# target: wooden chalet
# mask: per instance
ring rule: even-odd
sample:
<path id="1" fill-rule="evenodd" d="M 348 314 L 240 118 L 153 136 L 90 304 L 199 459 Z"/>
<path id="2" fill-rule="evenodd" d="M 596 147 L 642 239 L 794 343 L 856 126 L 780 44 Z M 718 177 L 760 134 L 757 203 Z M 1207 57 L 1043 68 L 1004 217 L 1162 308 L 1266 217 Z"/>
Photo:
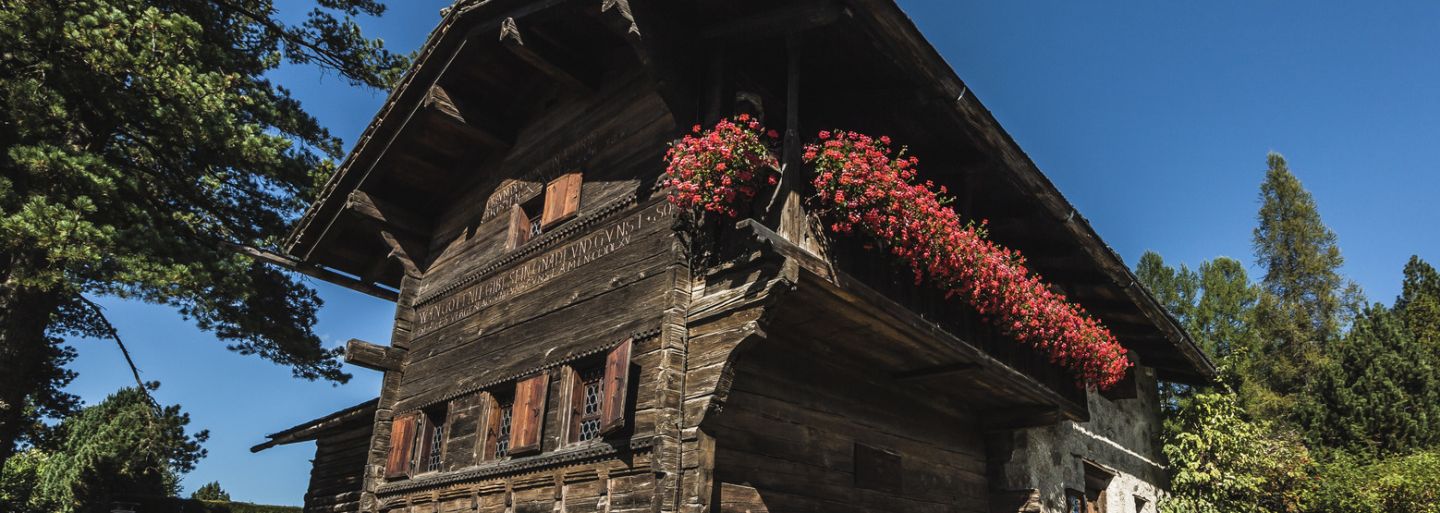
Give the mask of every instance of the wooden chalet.
<path id="1" fill-rule="evenodd" d="M 1167 485 L 1158 440 L 1156 379 L 1198 383 L 1214 375 L 1212 364 L 1009 136 L 892 0 L 462 0 L 447 10 L 404 78 L 294 232 L 282 261 L 300 271 L 396 302 L 395 328 L 388 345 L 351 340 L 346 361 L 385 374 L 378 400 L 277 434 L 266 444 L 319 441 L 307 507 L 312 512 L 927 512 L 1094 511 L 1150 513 Z M 992 329 L 967 307 L 913 281 L 906 268 L 848 238 L 832 236 L 808 211 L 798 145 L 824 127 L 888 134 L 923 158 L 923 175 L 960 193 L 955 207 L 968 219 L 989 219 L 991 239 L 1025 254 L 1031 267 L 1109 326 L 1138 363 L 1125 383 L 1106 394 L 1084 391 L 1064 369 Z M 784 134 L 783 180 L 740 219 L 684 225 L 658 185 L 667 144 L 690 129 L 739 112 L 751 112 Z"/>

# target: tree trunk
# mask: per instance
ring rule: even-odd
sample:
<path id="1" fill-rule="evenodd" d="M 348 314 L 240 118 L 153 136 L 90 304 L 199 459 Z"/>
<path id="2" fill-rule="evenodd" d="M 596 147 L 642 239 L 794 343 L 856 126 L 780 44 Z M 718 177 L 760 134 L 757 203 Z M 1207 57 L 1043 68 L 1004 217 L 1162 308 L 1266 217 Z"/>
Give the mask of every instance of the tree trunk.
<path id="1" fill-rule="evenodd" d="M 17 441 L 31 421 L 26 414 L 26 400 L 38 391 L 47 356 L 47 345 L 51 343 L 45 334 L 59 305 L 57 293 L 0 285 L 0 468 L 15 451 Z"/>

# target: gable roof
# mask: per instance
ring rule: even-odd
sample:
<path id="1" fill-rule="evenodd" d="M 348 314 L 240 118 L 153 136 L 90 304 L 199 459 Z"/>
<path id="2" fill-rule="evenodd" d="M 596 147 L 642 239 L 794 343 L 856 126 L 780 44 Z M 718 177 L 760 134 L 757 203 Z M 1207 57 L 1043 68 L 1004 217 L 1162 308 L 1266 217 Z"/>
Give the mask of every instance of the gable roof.
<path id="1" fill-rule="evenodd" d="M 882 102 L 857 102 L 856 110 L 885 108 L 906 113 L 905 119 L 886 118 L 898 126 L 902 120 L 919 126 L 909 128 L 912 138 L 928 137 L 935 153 L 955 144 L 978 148 L 986 156 L 978 171 L 952 172 L 936 179 L 978 180 L 1004 198 L 990 200 L 992 204 L 1014 203 L 1006 213 L 1018 228 L 1007 230 L 993 219 L 991 233 L 1000 242 L 1024 251 L 1035 270 L 1067 287 L 1066 293 L 1100 317 L 1145 364 L 1159 369 L 1162 379 L 1196 382 L 1214 378 L 1217 370 L 1186 332 L 1140 283 L 1129 267 L 1030 159 L 893 0 L 822 0 L 778 8 L 763 0 L 665 3 L 663 17 L 656 0 L 460 0 L 449 10 L 418 53 L 414 65 L 387 100 L 346 159 L 288 238 L 287 249 L 302 260 L 359 275 L 362 270 L 353 262 L 319 251 L 340 238 L 332 234 L 352 194 L 377 172 L 376 165 L 426 105 L 432 87 L 478 31 L 498 30 L 505 19 L 525 21 L 525 16 L 566 4 L 609 11 L 601 14 L 630 24 L 631 38 L 651 45 L 682 40 L 659 37 L 651 29 L 683 22 L 685 36 L 740 30 L 793 31 L 775 10 L 818 24 L 821 17 L 806 13 L 819 8 L 842 13 L 833 28 L 805 33 L 820 44 L 849 46 L 817 54 L 817 60 L 832 59 L 813 68 L 835 67 L 835 59 L 853 59 L 852 65 L 875 67 L 886 82 L 873 86 L 887 94 Z M 398 287 L 398 272 L 381 277 L 384 285 Z M 666 65 L 658 59 L 642 59 L 650 67 Z M 1053 253 L 1049 260 L 1038 258 L 1044 252 Z M 714 12 L 699 16 L 702 7 Z"/>

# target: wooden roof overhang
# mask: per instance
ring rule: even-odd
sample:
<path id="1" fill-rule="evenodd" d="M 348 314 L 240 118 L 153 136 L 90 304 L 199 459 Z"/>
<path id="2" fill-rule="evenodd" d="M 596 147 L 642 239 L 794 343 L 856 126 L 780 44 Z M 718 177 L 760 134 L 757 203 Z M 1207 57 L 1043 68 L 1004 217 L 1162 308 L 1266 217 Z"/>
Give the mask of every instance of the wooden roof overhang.
<path id="1" fill-rule="evenodd" d="M 253 446 L 249 451 L 258 452 L 275 446 L 314 440 L 324 435 L 340 430 L 364 426 L 372 424 L 378 403 L 378 397 L 297 425 L 282 431 L 268 435 L 266 442 Z"/>
<path id="2" fill-rule="evenodd" d="M 398 289 L 402 275 L 424 273 L 436 217 L 470 187 L 487 177 L 532 127 L 528 122 L 557 99 L 589 94 L 614 61 L 615 52 L 628 46 L 622 32 L 607 26 L 624 20 L 620 14 L 584 9 L 579 2 L 560 0 L 464 0 L 451 7 L 417 54 L 414 63 L 394 89 L 333 176 L 287 238 L 285 250 L 301 262 L 354 276 L 362 285 Z M 352 287 L 393 301 L 393 294 Z"/>
<path id="3" fill-rule="evenodd" d="M 414 65 L 290 237 L 289 251 L 304 261 L 337 269 L 389 287 L 397 287 L 406 244 L 394 234 L 406 232 L 400 219 L 418 220 L 409 231 L 425 232 L 424 222 L 477 172 L 445 168 L 445 162 L 493 160 L 508 150 L 485 135 L 523 129 L 525 107 L 537 100 L 522 93 L 567 82 L 531 61 L 501 54 L 502 46 L 493 40 L 507 18 L 525 24 L 567 23 L 563 44 L 581 53 L 627 46 L 671 108 L 679 127 L 714 116 L 716 99 L 740 87 L 763 96 L 769 112 L 787 111 L 787 62 L 793 56 L 798 63 L 798 134 L 812 134 L 823 128 L 845 128 L 892 136 L 920 156 L 923 175 L 960 193 L 955 206 L 968 219 L 988 219 L 991 239 L 1025 254 L 1030 267 L 1105 323 L 1127 347 L 1168 381 L 1201 382 L 1215 377 L 1215 368 L 1190 337 L 1138 281 L 1130 269 L 1042 173 L 892 0 L 810 0 L 786 3 L 763 0 L 625 0 L 461 1 L 453 7 L 422 49 Z M 446 75 L 470 77 L 499 104 L 518 105 L 508 116 L 448 107 L 433 87 L 446 85 Z M 458 118 L 481 131 L 450 142 L 428 135 L 425 120 L 452 124 Z M 450 71 L 458 54 L 467 60 L 462 71 Z M 718 74 L 732 85 L 707 83 Z M 465 45 L 484 50 L 464 57 Z M 595 45 L 575 44 L 582 38 L 594 39 Z"/>

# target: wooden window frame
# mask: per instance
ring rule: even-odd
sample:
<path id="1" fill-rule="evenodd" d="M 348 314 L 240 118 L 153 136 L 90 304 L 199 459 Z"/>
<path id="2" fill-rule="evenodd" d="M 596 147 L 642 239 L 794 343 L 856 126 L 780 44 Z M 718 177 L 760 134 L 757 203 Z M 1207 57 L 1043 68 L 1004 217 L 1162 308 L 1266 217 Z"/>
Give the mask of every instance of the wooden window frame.
<path id="1" fill-rule="evenodd" d="M 566 419 L 565 438 L 569 444 L 586 443 L 595 440 L 602 440 L 608 436 L 620 431 L 626 426 L 626 420 L 629 413 L 630 391 L 630 363 L 634 343 L 633 339 L 627 339 L 608 351 L 603 359 L 591 360 L 566 366 L 565 371 L 568 395 L 564 403 L 569 409 L 569 414 L 561 418 Z M 585 398 L 582 372 L 595 369 L 600 368 L 600 410 L 591 416 L 583 412 Z M 595 436 L 588 440 L 581 440 L 582 423 L 587 420 L 595 420 L 599 422 Z"/>
<path id="2" fill-rule="evenodd" d="M 599 434 L 589 439 L 582 440 L 583 430 L 583 424 L 588 421 L 593 421 L 597 424 L 596 431 L 602 419 L 603 409 L 603 387 L 606 379 L 604 362 L 590 361 L 585 364 L 568 366 L 566 372 L 569 384 L 569 397 L 567 402 L 569 407 L 569 420 L 567 426 L 567 437 L 568 443 L 575 444 L 597 439 L 603 439 L 603 435 Z M 602 405 L 591 414 L 585 412 L 587 382 L 584 378 L 590 373 L 596 374 L 594 381 L 596 386 L 597 403 Z"/>
<path id="3" fill-rule="evenodd" d="M 416 430 L 415 445 L 420 450 L 412 450 L 411 475 L 419 475 L 444 470 L 444 453 L 449 437 L 449 415 L 450 405 L 446 402 L 412 414 L 416 416 L 418 425 Z M 439 441 L 438 448 L 435 443 L 438 431 Z M 432 460 L 435 464 L 432 469 Z"/>

